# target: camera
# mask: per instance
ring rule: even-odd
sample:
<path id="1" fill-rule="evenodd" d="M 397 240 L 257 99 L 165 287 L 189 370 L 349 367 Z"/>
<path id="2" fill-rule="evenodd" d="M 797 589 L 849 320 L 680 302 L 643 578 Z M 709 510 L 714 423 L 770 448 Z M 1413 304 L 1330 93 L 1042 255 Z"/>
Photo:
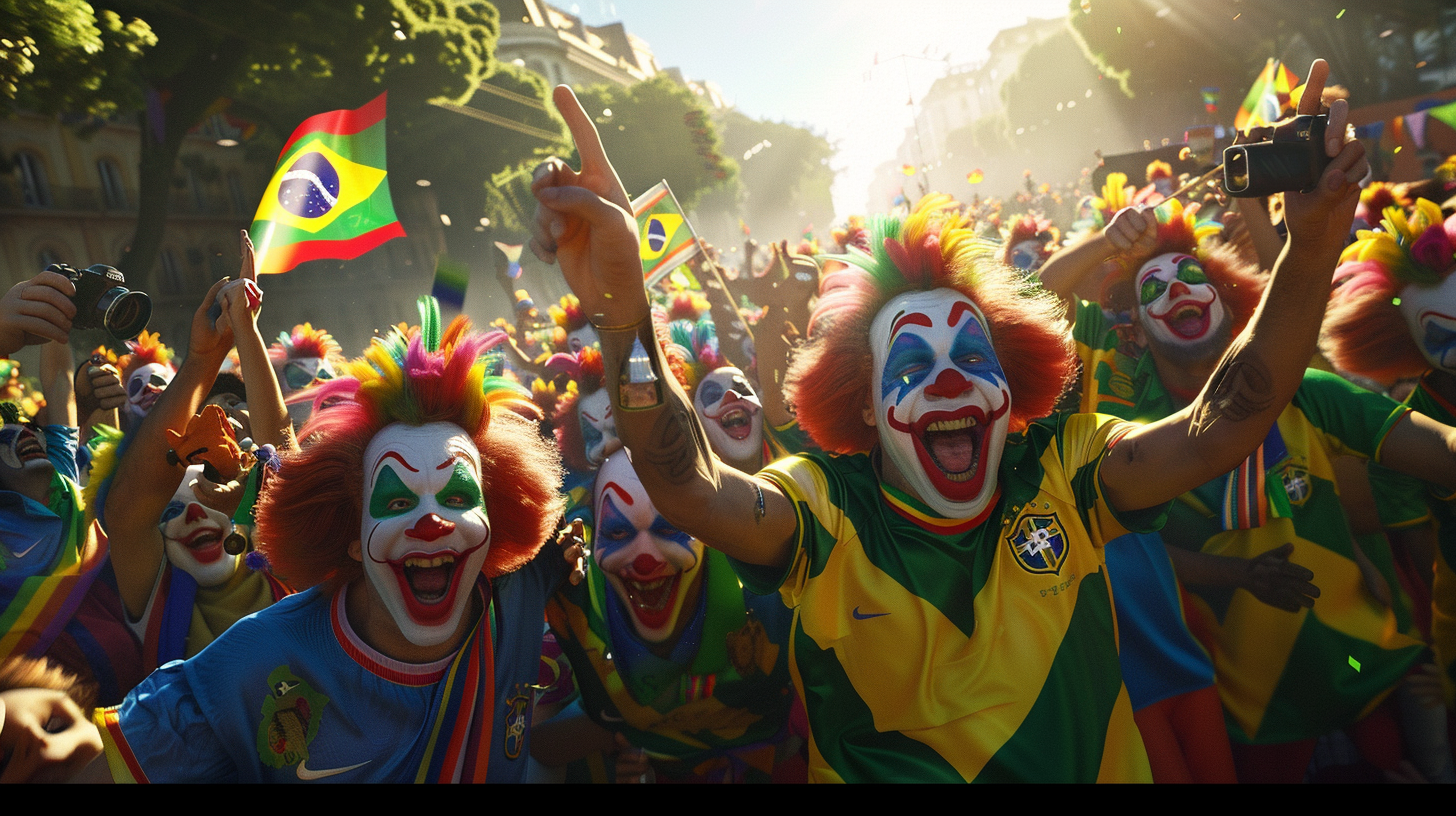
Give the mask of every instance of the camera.
<path id="1" fill-rule="evenodd" d="M 1315 188 L 1332 158 L 1327 155 L 1324 140 L 1328 120 L 1326 115 L 1303 115 L 1278 128 L 1271 141 L 1231 146 L 1224 150 L 1224 187 L 1229 196 L 1247 198 L 1267 196 L 1279 192 L 1297 190 L 1309 193 Z"/>
<path id="2" fill-rule="evenodd" d="M 70 299 L 77 311 L 72 326 L 85 329 L 103 328 L 119 341 L 132 340 L 148 326 L 152 310 L 151 300 L 145 293 L 129 290 L 124 286 L 125 278 L 120 271 L 110 266 L 98 264 L 79 271 L 65 264 L 52 264 L 45 270 L 67 276 L 77 291 Z"/>

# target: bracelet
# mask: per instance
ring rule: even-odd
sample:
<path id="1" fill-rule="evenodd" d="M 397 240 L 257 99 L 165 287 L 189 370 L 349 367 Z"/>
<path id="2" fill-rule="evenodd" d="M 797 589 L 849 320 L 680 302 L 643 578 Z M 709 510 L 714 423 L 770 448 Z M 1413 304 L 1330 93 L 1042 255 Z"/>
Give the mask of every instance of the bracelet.
<path id="1" fill-rule="evenodd" d="M 593 328 L 599 332 L 609 332 L 634 331 L 651 319 L 650 311 L 649 313 L 633 323 L 614 326 L 605 326 L 600 324 L 595 320 L 589 317 L 588 322 Z"/>

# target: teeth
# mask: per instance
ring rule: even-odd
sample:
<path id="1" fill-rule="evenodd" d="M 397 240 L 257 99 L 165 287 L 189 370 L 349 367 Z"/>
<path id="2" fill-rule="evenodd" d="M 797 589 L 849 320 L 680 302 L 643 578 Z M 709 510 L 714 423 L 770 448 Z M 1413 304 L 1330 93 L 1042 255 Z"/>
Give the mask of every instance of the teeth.
<path id="1" fill-rule="evenodd" d="M 430 568 L 453 564 L 455 559 L 453 554 L 442 554 L 431 558 L 417 557 L 411 557 L 406 559 L 404 563 L 404 567 L 419 568 Z"/>
<path id="2" fill-rule="evenodd" d="M 648 591 L 659 588 L 667 583 L 671 576 L 648 582 L 641 582 L 633 581 L 637 588 Z"/>
<path id="3" fill-rule="evenodd" d="M 966 417 L 958 420 L 948 420 L 931 423 L 926 430 L 934 432 L 951 431 L 974 427 L 977 423 L 975 419 L 971 417 Z"/>

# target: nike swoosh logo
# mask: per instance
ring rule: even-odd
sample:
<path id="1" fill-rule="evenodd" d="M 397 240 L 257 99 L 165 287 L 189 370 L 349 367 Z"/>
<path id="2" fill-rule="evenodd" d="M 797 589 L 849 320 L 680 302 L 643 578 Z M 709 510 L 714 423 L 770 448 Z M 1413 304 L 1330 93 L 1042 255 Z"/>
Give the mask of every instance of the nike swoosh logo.
<path id="1" fill-rule="evenodd" d="M 613 716 L 607 713 L 607 712 L 604 708 L 600 713 L 600 719 L 609 722 L 625 722 L 624 718 L 617 716 Z"/>
<path id="2" fill-rule="evenodd" d="M 322 770 L 312 770 L 305 767 L 306 760 L 300 762 L 296 768 L 297 777 L 303 781 L 312 781 L 337 775 L 367 765 L 371 761 L 366 761 L 351 766 Z"/>
<path id="3" fill-rule="evenodd" d="M 42 540 L 38 539 L 37 541 L 22 551 L 12 551 L 13 558 L 21 559 L 40 544 Z"/>
<path id="4" fill-rule="evenodd" d="M 857 606 L 852 612 L 853 618 L 857 620 L 865 620 L 888 615 L 891 613 L 861 613 L 860 608 Z"/>

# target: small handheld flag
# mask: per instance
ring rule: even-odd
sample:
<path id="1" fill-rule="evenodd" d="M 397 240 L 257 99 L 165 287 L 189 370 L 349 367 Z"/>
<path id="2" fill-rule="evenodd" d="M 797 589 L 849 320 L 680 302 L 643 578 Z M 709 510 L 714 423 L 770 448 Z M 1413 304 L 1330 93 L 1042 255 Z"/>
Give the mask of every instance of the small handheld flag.
<path id="1" fill-rule="evenodd" d="M 281 151 L 277 169 L 265 191 L 249 233 L 256 250 L 258 274 L 284 273 L 304 262 L 319 259 L 353 259 L 391 239 L 406 236 L 394 213 L 386 178 L 385 143 L 385 93 L 359 109 L 334 111 L 312 116 L 299 125 Z"/>
<path id="2" fill-rule="evenodd" d="M 639 228 L 640 252 L 646 286 L 651 286 L 698 253 L 699 245 L 694 232 L 683 214 L 680 206 L 664 180 L 632 202 L 632 209 Z"/>
<path id="3" fill-rule="evenodd" d="M 1286 109 L 1291 108 L 1291 92 L 1299 83 L 1298 77 L 1278 60 L 1270 58 L 1252 86 L 1235 118 L 1235 128 L 1244 131 L 1253 127 L 1272 124 L 1282 118 Z"/>
<path id="4" fill-rule="evenodd" d="M 442 255 L 438 258 L 431 295 L 438 303 L 441 313 L 458 314 L 463 311 L 465 296 L 469 281 L 469 269 L 464 265 Z"/>

